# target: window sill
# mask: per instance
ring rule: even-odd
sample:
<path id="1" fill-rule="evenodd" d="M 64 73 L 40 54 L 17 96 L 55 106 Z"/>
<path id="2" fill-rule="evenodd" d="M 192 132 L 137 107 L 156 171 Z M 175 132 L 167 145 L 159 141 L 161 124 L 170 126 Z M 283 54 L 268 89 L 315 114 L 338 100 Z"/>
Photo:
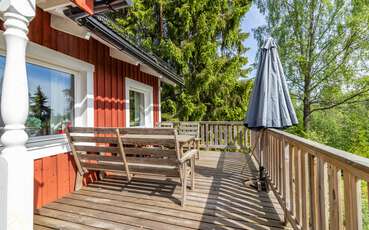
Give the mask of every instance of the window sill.
<path id="1" fill-rule="evenodd" d="M 26 145 L 27 149 L 30 154 L 32 154 L 34 160 L 59 154 L 69 152 L 71 151 L 66 136 L 62 134 L 57 134 L 59 135 L 52 135 L 35 137 L 31 137 L 28 141 Z M 3 148 L 3 145 L 0 146 L 0 152 Z"/>

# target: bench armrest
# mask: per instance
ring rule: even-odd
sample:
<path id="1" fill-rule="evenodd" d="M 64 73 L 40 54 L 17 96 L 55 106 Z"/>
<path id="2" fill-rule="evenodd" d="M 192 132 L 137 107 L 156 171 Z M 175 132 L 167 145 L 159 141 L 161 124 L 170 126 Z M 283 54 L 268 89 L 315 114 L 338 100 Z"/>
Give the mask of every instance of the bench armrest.
<path id="1" fill-rule="evenodd" d="M 197 154 L 198 150 L 196 149 L 191 149 L 187 151 L 186 151 L 181 159 L 179 159 L 180 164 L 181 163 L 183 163 L 188 160 L 189 160 L 194 156 Z"/>

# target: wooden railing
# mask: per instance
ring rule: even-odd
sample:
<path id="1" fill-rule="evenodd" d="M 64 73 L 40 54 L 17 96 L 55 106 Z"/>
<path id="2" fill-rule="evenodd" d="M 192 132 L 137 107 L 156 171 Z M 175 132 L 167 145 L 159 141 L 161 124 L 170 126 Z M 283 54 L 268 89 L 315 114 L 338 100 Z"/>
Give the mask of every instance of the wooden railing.
<path id="1" fill-rule="evenodd" d="M 199 137 L 201 138 L 200 145 L 202 148 L 209 149 L 242 149 L 246 148 L 250 146 L 250 131 L 244 125 L 242 121 L 199 121 Z M 174 127 L 178 127 L 180 122 L 173 122 Z"/>
<path id="2" fill-rule="evenodd" d="M 316 230 L 325 229 L 345 229 L 350 230 L 363 229 L 363 218 L 369 218 L 368 213 L 363 216 L 362 211 L 364 200 L 367 202 L 369 191 L 363 192 L 362 185 L 369 187 L 369 159 L 361 157 L 339 150 L 281 131 L 272 129 L 267 129 L 264 133 L 261 140 L 256 147 L 256 154 L 262 156 L 262 164 L 266 169 L 268 179 L 270 186 L 284 210 L 286 220 L 289 221 L 294 229 L 312 229 Z M 362 194 L 366 194 L 365 198 Z M 364 229 L 368 229 L 366 225 Z"/>

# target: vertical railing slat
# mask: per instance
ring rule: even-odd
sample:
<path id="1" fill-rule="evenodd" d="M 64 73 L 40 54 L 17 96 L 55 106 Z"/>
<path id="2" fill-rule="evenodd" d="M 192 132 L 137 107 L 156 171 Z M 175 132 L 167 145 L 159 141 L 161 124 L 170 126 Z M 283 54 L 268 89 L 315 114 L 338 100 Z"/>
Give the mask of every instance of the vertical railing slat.
<path id="1" fill-rule="evenodd" d="M 343 171 L 344 179 L 344 185 L 345 215 L 345 219 L 346 229 L 355 230 L 361 230 L 362 228 L 362 222 L 361 199 L 361 189 L 360 180 L 356 177 L 351 174 L 347 171 Z"/>
<path id="2" fill-rule="evenodd" d="M 318 170 L 318 158 L 314 156 L 310 155 L 310 179 L 311 197 L 310 204 L 312 224 L 313 224 L 313 229 L 317 230 L 321 229 L 320 221 L 319 208 L 319 188 L 318 183 L 319 179 Z"/>
<path id="3" fill-rule="evenodd" d="M 342 230 L 343 228 L 343 224 L 342 220 L 343 218 L 341 201 L 340 200 L 341 195 L 342 197 L 342 192 L 340 184 L 341 175 L 341 171 L 336 168 L 335 166 L 331 165 L 330 164 L 328 174 L 329 172 L 329 184 L 328 182 L 329 190 L 329 212 L 330 218 L 329 216 L 330 224 L 330 229 L 335 229 Z"/>
<path id="4" fill-rule="evenodd" d="M 309 214 L 308 216 L 309 211 L 309 207 L 307 204 L 309 200 L 308 198 L 309 190 L 309 183 L 308 185 L 309 179 L 309 173 L 308 156 L 307 152 L 301 150 L 301 180 L 301 198 L 302 211 L 301 215 L 302 221 L 301 226 L 302 224 L 303 229 L 309 229 Z"/>
<path id="5" fill-rule="evenodd" d="M 218 128 L 218 124 L 215 124 L 214 127 L 214 145 L 218 145 L 219 135 Z"/>
<path id="6" fill-rule="evenodd" d="M 289 153 L 289 148 L 288 144 L 285 140 L 285 138 L 283 138 L 282 141 L 282 165 L 283 169 L 282 170 L 283 186 L 282 191 L 283 189 L 282 195 L 282 199 L 284 203 L 284 206 L 287 207 L 287 186 L 288 181 L 287 178 L 287 171 L 288 163 L 286 155 L 287 154 Z M 287 213 L 285 213 L 284 218 L 284 222 L 287 223 Z"/>
<path id="7" fill-rule="evenodd" d="M 295 171 L 294 162 L 295 164 L 293 153 L 294 146 L 290 144 L 289 149 L 289 191 L 290 195 L 289 196 L 289 208 L 292 215 L 296 216 L 295 209 L 295 196 L 294 175 Z"/>
<path id="8" fill-rule="evenodd" d="M 327 164 L 324 160 L 319 160 L 318 163 L 319 169 L 318 167 L 319 189 L 319 202 L 320 208 L 319 206 L 321 224 L 321 228 L 325 230 L 329 230 L 329 223 L 328 216 L 329 218 L 328 211 L 328 204 L 329 206 L 328 199 L 328 179 Z"/>

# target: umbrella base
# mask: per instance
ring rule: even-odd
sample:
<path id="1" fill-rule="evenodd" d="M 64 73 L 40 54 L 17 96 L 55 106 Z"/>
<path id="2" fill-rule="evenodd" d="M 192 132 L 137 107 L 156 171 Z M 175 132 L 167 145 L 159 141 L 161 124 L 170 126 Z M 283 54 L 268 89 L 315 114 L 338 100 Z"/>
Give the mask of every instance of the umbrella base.
<path id="1" fill-rule="evenodd" d="M 269 187 L 266 178 L 265 171 L 264 167 L 259 167 L 259 178 L 252 178 L 245 181 L 245 186 L 253 188 L 259 191 L 262 191 L 269 192 Z"/>

